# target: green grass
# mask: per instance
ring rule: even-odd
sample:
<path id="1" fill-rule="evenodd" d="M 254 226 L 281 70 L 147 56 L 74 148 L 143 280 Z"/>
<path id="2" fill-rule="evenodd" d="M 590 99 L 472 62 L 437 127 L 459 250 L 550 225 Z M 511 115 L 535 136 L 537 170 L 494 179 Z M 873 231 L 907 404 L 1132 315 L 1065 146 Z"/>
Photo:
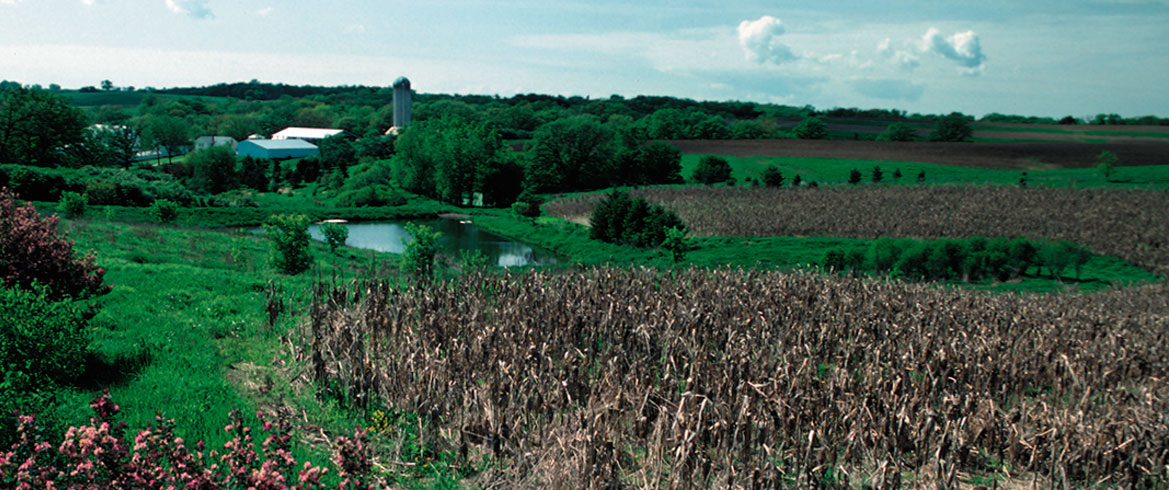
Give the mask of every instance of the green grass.
<path id="1" fill-rule="evenodd" d="M 686 239 L 692 248 L 686 254 L 681 266 L 712 267 L 724 266 L 784 270 L 819 267 L 829 250 L 840 248 L 869 248 L 874 240 L 830 237 L 690 237 Z M 609 264 L 666 267 L 675 265 L 666 252 L 655 249 L 642 249 L 611 244 L 590 239 L 588 227 L 553 217 L 542 217 L 533 222 L 514 219 L 505 212 L 493 210 L 481 210 L 473 213 L 473 222 L 493 232 L 545 248 L 567 257 L 570 264 L 587 265 Z M 954 282 L 954 286 L 1001 291 L 1022 291 L 1055 292 L 1070 290 L 1090 291 L 1157 281 L 1161 278 L 1116 257 L 1094 256 L 1081 270 L 1080 280 L 1059 280 L 1043 276 L 1026 276 L 1017 281 L 1005 282 L 988 281 L 969 284 Z"/>
<path id="2" fill-rule="evenodd" d="M 275 273 L 266 261 L 270 249 L 264 237 L 241 231 L 216 231 L 82 220 L 62 222 L 60 228 L 80 251 L 95 251 L 98 264 L 107 269 L 105 283 L 115 286 L 109 294 L 93 300 L 102 310 L 95 318 L 90 358 L 82 384 L 61 398 L 57 416 L 72 424 L 84 423 L 91 414 L 86 404 L 96 390 L 108 388 L 132 431 L 150 425 L 156 412 L 176 420 L 178 434 L 189 441 L 204 440 L 212 447 L 221 447 L 227 436 L 223 430 L 230 409 L 240 408 L 248 421 L 256 409 L 287 405 L 313 425 L 344 434 L 365 423 L 364 417 L 327 401 L 318 401 L 313 390 L 294 390 L 290 383 L 295 364 L 282 340 L 296 342 L 295 328 L 303 319 L 314 278 L 372 277 L 378 271 L 397 270 L 397 256 L 346 248 L 331 256 L 324 245 L 313 242 L 314 270 L 292 278 Z M 287 310 L 273 326 L 269 325 L 265 308 L 269 284 L 277 288 Z M 326 465 L 328 455 L 315 448 L 297 446 L 297 457 Z"/>
<path id="3" fill-rule="evenodd" d="M 1017 185 L 1024 171 L 1017 170 L 993 169 L 911 162 L 817 158 L 775 157 L 725 157 L 731 165 L 733 176 L 740 185 L 745 185 L 747 177 L 761 180 L 764 169 L 771 165 L 777 166 L 785 178 L 784 185 L 791 185 L 792 179 L 799 174 L 804 181 L 815 181 L 820 185 L 847 185 L 850 170 L 854 168 L 862 172 L 862 185 L 875 185 L 870 182 L 872 169 L 879 166 L 884 174 L 880 185 L 916 185 L 917 173 L 924 171 L 926 185 L 954 184 L 961 185 Z M 1160 165 L 1116 167 L 1109 181 L 1105 181 L 1101 173 L 1095 168 L 1073 169 L 1048 169 L 1040 162 L 1035 162 L 1034 168 L 1027 170 L 1028 185 L 1042 186 L 1107 187 L 1144 187 L 1169 188 L 1169 166 Z M 682 157 L 682 175 L 688 178 L 703 155 L 693 154 Z M 903 176 L 896 180 L 893 175 L 898 168 Z"/>

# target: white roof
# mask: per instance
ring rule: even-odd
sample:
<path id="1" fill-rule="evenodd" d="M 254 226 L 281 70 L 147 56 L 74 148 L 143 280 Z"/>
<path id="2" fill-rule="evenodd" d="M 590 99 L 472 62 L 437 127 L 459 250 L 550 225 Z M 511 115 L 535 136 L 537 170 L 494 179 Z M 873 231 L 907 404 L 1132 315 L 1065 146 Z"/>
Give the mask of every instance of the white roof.
<path id="1" fill-rule="evenodd" d="M 272 135 L 272 140 L 291 139 L 323 139 L 345 132 L 341 129 L 314 128 L 294 127 L 288 127 Z"/>
<path id="2" fill-rule="evenodd" d="M 288 139 L 284 140 L 247 140 L 247 142 L 268 149 L 315 149 L 317 147 L 311 143 L 297 139 Z"/>

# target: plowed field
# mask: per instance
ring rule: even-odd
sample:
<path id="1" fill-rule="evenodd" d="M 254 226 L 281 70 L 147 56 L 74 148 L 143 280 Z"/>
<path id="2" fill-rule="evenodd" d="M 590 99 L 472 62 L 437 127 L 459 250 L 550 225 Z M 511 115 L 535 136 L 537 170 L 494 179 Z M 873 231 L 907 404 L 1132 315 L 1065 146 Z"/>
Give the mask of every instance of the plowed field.
<path id="1" fill-rule="evenodd" d="M 1169 165 L 1169 138 L 1166 142 L 1148 141 L 1118 141 L 1104 144 L 1086 143 L 1033 142 L 1015 143 L 945 143 L 923 142 L 899 143 L 863 141 L 799 140 L 780 139 L 776 140 L 677 140 L 669 142 L 686 154 L 712 154 L 741 157 L 768 156 L 831 158 L 930 163 L 988 168 L 1016 169 L 1085 168 L 1094 167 L 1096 158 L 1104 150 L 1112 151 L 1119 157 L 1120 165 Z"/>

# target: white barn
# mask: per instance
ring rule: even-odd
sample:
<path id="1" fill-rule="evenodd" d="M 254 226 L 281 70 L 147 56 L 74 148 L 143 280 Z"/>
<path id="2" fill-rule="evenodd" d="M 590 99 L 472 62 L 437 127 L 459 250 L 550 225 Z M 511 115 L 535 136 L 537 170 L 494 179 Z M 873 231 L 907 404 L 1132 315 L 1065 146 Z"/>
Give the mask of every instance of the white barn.
<path id="1" fill-rule="evenodd" d="M 312 128 L 298 127 L 289 127 L 273 134 L 271 140 L 280 140 L 297 139 L 307 141 L 313 143 L 317 143 L 329 137 L 342 134 L 347 134 L 344 130 L 340 129 Z"/>
<path id="2" fill-rule="evenodd" d="M 319 151 L 316 145 L 300 139 L 268 140 L 256 139 L 250 139 L 238 143 L 237 150 L 237 156 L 250 156 L 254 158 L 273 159 L 280 159 L 299 158 L 317 155 Z"/>

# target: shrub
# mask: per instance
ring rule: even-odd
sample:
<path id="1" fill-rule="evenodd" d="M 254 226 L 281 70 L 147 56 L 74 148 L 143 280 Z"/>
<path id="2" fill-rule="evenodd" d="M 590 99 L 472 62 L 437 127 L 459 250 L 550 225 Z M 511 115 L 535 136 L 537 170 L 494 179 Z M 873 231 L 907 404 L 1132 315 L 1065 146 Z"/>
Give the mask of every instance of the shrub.
<path id="1" fill-rule="evenodd" d="M 1097 167 L 1105 181 L 1110 181 L 1114 170 L 1119 161 L 1118 157 L 1112 152 L 1104 149 L 1096 158 Z"/>
<path id="2" fill-rule="evenodd" d="M 153 425 L 128 438 L 125 422 L 115 419 L 120 408 L 104 393 L 90 402 L 95 414 L 86 425 L 69 428 L 60 443 L 45 441 L 33 415 L 20 415 L 15 425 L 18 438 L 6 452 L 0 452 L 0 481 L 16 488 L 195 488 L 204 489 L 239 488 L 304 490 L 326 488 L 322 480 L 327 470 L 307 462 L 298 463 L 291 453 L 293 437 L 291 424 L 282 418 L 270 419 L 257 411 L 256 417 L 266 437 L 258 450 L 251 430 L 238 410 L 232 411 L 224 430 L 234 436 L 219 450 L 207 451 L 202 440 L 188 446 L 175 433 L 174 421 L 157 414 Z M 370 475 L 372 468 L 364 430 L 357 429 L 352 437 L 338 436 L 334 460 L 338 468 L 339 488 L 369 490 L 375 487 Z"/>
<path id="3" fill-rule="evenodd" d="M 75 218 L 83 216 L 87 210 L 88 202 L 88 198 L 83 194 L 72 192 L 63 192 L 57 208 L 58 213 L 67 218 Z"/>
<path id="4" fill-rule="evenodd" d="M 59 386 L 72 380 L 81 372 L 83 365 L 77 361 L 82 358 L 89 341 L 85 310 L 72 301 L 51 299 L 46 288 L 37 286 L 30 289 L 0 288 L 0 354 L 0 415 L 10 415 L 13 409 L 27 410 L 42 408 L 39 400 L 50 394 Z"/>
<path id="5" fill-rule="evenodd" d="M 891 124 L 880 134 L 876 138 L 877 141 L 881 141 L 904 142 L 913 141 L 915 133 L 914 129 L 903 123 L 898 122 Z"/>
<path id="6" fill-rule="evenodd" d="M 854 168 L 850 170 L 849 176 L 848 183 L 855 185 L 860 183 L 862 176 L 861 172 L 858 169 Z"/>
<path id="7" fill-rule="evenodd" d="M 590 237 L 607 242 L 646 248 L 660 246 L 666 238 L 665 229 L 676 228 L 684 232 L 686 226 L 674 212 L 640 198 L 632 199 L 625 192 L 615 191 L 600 201 L 594 210 L 590 220 Z"/>
<path id="8" fill-rule="evenodd" d="M 671 227 L 664 230 L 664 238 L 660 247 L 670 253 L 673 262 L 677 263 L 684 259 L 685 254 L 689 247 L 685 239 L 685 230 L 675 227 Z"/>
<path id="9" fill-rule="evenodd" d="M 872 171 L 872 182 L 876 183 L 880 183 L 883 177 L 883 174 L 879 166 L 875 166 Z"/>
<path id="10" fill-rule="evenodd" d="M 334 199 L 334 204 L 339 207 L 365 207 L 398 206 L 406 204 L 408 200 L 404 193 L 385 185 L 373 185 L 364 188 L 340 191 Z"/>
<path id="11" fill-rule="evenodd" d="M 54 216 L 42 218 L 31 204 L 18 205 L 15 196 L 5 188 L 0 188 L 0 285 L 7 287 L 31 288 L 34 282 L 46 287 L 48 296 L 54 300 L 69 297 L 80 299 L 107 292 L 109 288 L 101 284 L 105 270 L 93 264 L 93 255 L 77 258 L 71 243 L 58 237 L 55 228 L 58 218 Z"/>
<path id="12" fill-rule="evenodd" d="M 541 207 L 544 202 L 543 198 L 537 194 L 531 193 L 525 190 L 512 205 L 511 210 L 517 215 L 523 218 L 527 218 L 533 220 L 539 217 L 542 213 Z"/>
<path id="13" fill-rule="evenodd" d="M 731 177 L 731 168 L 728 161 L 724 158 L 712 155 L 708 155 L 701 158 L 691 177 L 693 181 L 708 185 L 728 181 Z"/>
<path id="14" fill-rule="evenodd" d="M 404 270 L 416 279 L 422 281 L 428 281 L 433 275 L 434 264 L 438 249 L 438 242 L 441 237 L 441 233 L 425 225 L 419 225 L 411 222 L 403 226 L 413 239 L 405 243 L 406 247 L 402 263 Z"/>
<path id="15" fill-rule="evenodd" d="M 793 129 L 793 133 L 796 138 L 803 139 L 824 139 L 827 135 L 827 131 L 825 123 L 817 117 L 810 117 L 803 120 Z"/>
<path id="16" fill-rule="evenodd" d="M 334 252 L 337 247 L 344 245 L 348 237 L 349 231 L 348 227 L 339 223 L 326 222 L 321 225 L 320 230 L 324 236 L 331 252 Z"/>
<path id="17" fill-rule="evenodd" d="M 274 215 L 270 217 L 264 227 L 273 247 L 271 262 L 276 269 L 285 274 L 296 275 L 309 269 L 313 263 L 309 247 L 311 238 L 308 232 L 310 221 L 309 217 L 300 214 Z"/>
<path id="18" fill-rule="evenodd" d="M 768 187 L 782 187 L 783 183 L 785 179 L 779 169 L 773 165 L 770 165 L 764 170 L 762 178 L 764 184 Z"/>
<path id="19" fill-rule="evenodd" d="M 967 117 L 960 113 L 955 112 L 945 116 L 939 120 L 933 132 L 931 132 L 929 137 L 930 141 L 945 142 L 967 142 L 972 140 L 973 136 L 973 130 Z"/>
<path id="20" fill-rule="evenodd" d="M 168 224 L 174 222 L 177 218 L 179 203 L 164 199 L 154 200 L 148 210 L 148 214 L 156 221 L 163 224 Z"/>

